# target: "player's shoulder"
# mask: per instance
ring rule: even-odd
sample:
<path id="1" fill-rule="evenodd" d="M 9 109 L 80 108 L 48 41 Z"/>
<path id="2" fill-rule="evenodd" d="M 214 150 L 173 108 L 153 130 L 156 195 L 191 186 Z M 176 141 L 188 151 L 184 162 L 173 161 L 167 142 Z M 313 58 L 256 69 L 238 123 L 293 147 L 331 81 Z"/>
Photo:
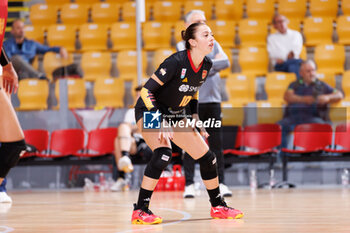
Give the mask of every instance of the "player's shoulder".
<path id="1" fill-rule="evenodd" d="M 205 56 L 204 59 L 204 63 L 210 66 L 212 66 L 212 60 L 207 56 Z"/>
<path id="2" fill-rule="evenodd" d="M 183 51 L 178 51 L 180 52 L 176 52 L 171 55 L 164 60 L 165 63 L 170 64 L 168 63 L 175 64 L 176 64 L 183 60 L 184 56 L 183 55 Z"/>
<path id="3" fill-rule="evenodd" d="M 176 52 L 169 57 L 170 58 L 171 58 L 177 61 L 183 61 L 184 59 L 187 55 L 186 50 L 184 50 Z"/>

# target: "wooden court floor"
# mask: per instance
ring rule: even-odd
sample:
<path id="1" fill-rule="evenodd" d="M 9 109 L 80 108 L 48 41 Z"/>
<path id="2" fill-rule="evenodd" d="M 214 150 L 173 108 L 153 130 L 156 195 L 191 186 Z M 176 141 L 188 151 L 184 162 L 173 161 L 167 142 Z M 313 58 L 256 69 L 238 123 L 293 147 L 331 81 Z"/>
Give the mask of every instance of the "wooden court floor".
<path id="1" fill-rule="evenodd" d="M 178 233 L 213 232 L 291 233 L 309 232 L 318 233 L 350 232 L 350 189 L 319 189 L 269 190 L 260 190 L 253 192 L 247 189 L 234 189 L 234 197 L 225 199 L 231 206 L 241 209 L 245 215 L 243 219 L 237 220 L 219 220 L 211 219 L 209 215 L 210 208 L 207 194 L 203 191 L 196 199 L 183 200 L 181 192 L 156 192 L 152 198 L 151 208 L 153 212 L 163 217 L 164 221 L 162 225 L 149 226 L 131 225 L 130 220 L 132 208 L 132 203 L 137 199 L 137 191 L 132 191 L 116 193 L 108 192 L 85 192 L 81 190 L 52 192 L 53 191 L 10 192 L 14 204 L 0 204 L 0 233 L 9 232 L 95 232 L 99 233 L 106 232 L 174 232 Z"/>

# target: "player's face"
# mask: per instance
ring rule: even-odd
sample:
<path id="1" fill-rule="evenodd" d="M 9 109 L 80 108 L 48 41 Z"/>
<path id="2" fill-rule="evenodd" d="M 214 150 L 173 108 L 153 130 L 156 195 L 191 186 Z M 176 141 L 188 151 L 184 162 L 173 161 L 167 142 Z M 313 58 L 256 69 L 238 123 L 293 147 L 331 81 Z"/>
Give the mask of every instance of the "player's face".
<path id="1" fill-rule="evenodd" d="M 199 26 L 195 34 L 195 41 L 194 46 L 203 51 L 205 55 L 209 54 L 212 50 L 214 45 L 214 38 L 211 29 L 206 25 L 203 25 Z"/>

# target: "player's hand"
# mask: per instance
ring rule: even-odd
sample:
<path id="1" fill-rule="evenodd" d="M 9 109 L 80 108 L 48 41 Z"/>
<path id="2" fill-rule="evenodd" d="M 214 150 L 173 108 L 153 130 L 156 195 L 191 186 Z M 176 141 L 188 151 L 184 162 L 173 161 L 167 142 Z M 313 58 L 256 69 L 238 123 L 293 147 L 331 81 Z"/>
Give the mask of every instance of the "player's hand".
<path id="1" fill-rule="evenodd" d="M 209 136 L 209 135 L 204 127 L 203 126 L 199 128 L 201 136 L 202 136 L 206 138 L 210 137 Z M 192 117 L 195 121 L 196 122 L 200 120 L 199 117 L 200 116 L 196 113 L 191 115 L 193 116 Z M 191 129 L 196 133 L 196 131 L 197 131 L 195 127 Z"/>
<path id="2" fill-rule="evenodd" d="M 200 135 L 203 137 L 208 138 L 209 136 L 209 134 L 203 126 L 201 129 L 200 127 Z"/>
<path id="3" fill-rule="evenodd" d="M 169 140 L 173 140 L 173 138 L 174 134 L 172 128 L 170 127 L 161 127 L 159 133 L 158 139 L 160 142 L 161 143 L 165 142 L 166 143 L 169 138 Z M 164 120 L 163 119 L 163 124 L 161 125 L 168 126 L 168 123 Z"/>
<path id="4" fill-rule="evenodd" d="M 12 65 L 12 63 L 10 63 L 5 66 L 1 67 L 3 68 L 3 72 L 2 76 L 3 80 L 3 87 L 6 92 L 10 94 L 15 93 L 17 92 L 18 86 L 18 78 L 17 74 Z"/>

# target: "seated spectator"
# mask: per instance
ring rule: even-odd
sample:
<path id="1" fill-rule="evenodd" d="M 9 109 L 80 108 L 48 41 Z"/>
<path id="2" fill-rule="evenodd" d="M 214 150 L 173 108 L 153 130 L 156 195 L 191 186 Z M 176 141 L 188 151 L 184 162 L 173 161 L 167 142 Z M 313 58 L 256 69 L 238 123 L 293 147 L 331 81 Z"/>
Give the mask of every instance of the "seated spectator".
<path id="1" fill-rule="evenodd" d="M 278 122 L 282 128 L 282 147 L 287 147 L 287 137 L 290 132 L 293 131 L 296 125 L 306 123 L 330 123 L 328 104 L 339 101 L 343 98 L 343 94 L 338 90 L 331 87 L 327 84 L 317 79 L 316 72 L 316 66 L 314 62 L 310 60 L 308 60 L 301 63 L 300 70 L 300 79 L 295 81 L 290 84 L 284 95 L 284 99 L 288 104 L 285 111 L 284 118 Z"/>
<path id="2" fill-rule="evenodd" d="M 122 191 L 128 189 L 127 183 L 125 180 L 125 173 L 133 172 L 133 167 L 132 162 L 145 163 L 149 161 L 153 154 L 152 150 L 148 147 L 143 138 L 137 126 L 135 121 L 135 117 L 134 108 L 130 108 L 125 114 L 123 123 L 120 124 L 118 128 L 118 136 L 115 140 L 115 159 L 118 171 L 118 177 L 116 182 L 112 185 L 111 190 L 114 191 Z M 135 87 L 136 95 L 136 101 L 139 97 L 142 86 Z"/>
<path id="3" fill-rule="evenodd" d="M 288 19 L 284 16 L 278 14 L 273 17 L 272 23 L 277 32 L 269 35 L 267 39 L 267 48 L 269 55 L 270 60 L 276 71 L 287 72 L 291 72 L 296 73 L 298 79 L 300 78 L 299 71 L 300 65 L 302 61 L 299 57 L 302 50 L 303 45 L 303 41 L 301 33 L 297 31 L 288 28 Z"/>
<path id="4" fill-rule="evenodd" d="M 18 75 L 19 79 L 32 78 L 47 79 L 44 73 L 42 73 L 33 68 L 32 63 L 34 59 L 37 54 L 44 54 L 50 51 L 55 52 L 60 54 L 63 59 L 65 59 L 68 57 L 68 53 L 64 47 L 51 47 L 44 45 L 32 40 L 25 38 L 24 23 L 19 19 L 13 20 L 11 33 L 12 37 L 6 40 L 3 44 L 6 52 L 14 67 Z"/>

